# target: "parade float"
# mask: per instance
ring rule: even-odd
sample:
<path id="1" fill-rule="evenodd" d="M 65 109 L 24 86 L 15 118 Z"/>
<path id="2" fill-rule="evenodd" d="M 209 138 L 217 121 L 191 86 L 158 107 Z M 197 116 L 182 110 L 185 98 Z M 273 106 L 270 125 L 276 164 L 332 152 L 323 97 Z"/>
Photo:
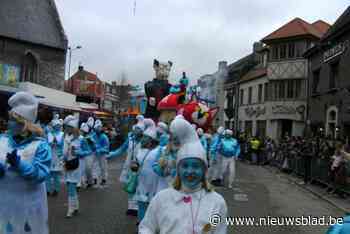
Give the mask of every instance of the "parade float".
<path id="1" fill-rule="evenodd" d="M 171 85 L 168 81 L 170 71 L 173 64 L 170 62 L 164 63 L 154 60 L 153 67 L 157 76 L 151 81 L 146 82 L 145 87 L 145 92 L 147 100 L 147 105 L 145 115 L 146 118 L 151 118 L 156 122 L 161 121 L 169 124 L 174 119 L 176 115 L 183 115 L 185 119 L 206 131 L 211 128 L 212 122 L 219 108 L 209 108 L 205 102 L 200 100 L 198 90 L 196 86 L 189 87 L 189 79 L 184 71 L 177 85 Z"/>

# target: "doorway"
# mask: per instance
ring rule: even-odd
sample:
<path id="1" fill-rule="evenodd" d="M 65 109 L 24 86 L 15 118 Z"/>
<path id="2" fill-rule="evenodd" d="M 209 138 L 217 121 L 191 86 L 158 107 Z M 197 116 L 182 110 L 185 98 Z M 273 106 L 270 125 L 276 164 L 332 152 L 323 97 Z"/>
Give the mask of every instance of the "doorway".
<path id="1" fill-rule="evenodd" d="M 293 122 L 293 120 L 290 120 L 284 119 L 282 120 L 281 121 L 281 133 L 280 137 L 284 137 L 288 135 L 289 137 L 292 136 Z"/>

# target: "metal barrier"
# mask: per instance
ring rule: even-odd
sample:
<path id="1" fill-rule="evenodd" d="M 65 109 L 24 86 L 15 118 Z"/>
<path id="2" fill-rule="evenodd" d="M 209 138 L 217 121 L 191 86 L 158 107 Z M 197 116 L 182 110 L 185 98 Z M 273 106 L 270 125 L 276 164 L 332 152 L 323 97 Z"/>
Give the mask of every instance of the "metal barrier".
<path id="1" fill-rule="evenodd" d="M 312 181 L 317 181 L 317 182 L 328 186 L 331 185 L 330 176 L 329 174 L 330 170 L 331 163 L 329 158 L 316 157 L 312 157 L 311 162 L 310 176 Z M 294 156 L 292 157 L 288 157 L 288 165 L 291 172 L 295 175 L 300 177 L 305 175 L 305 158 L 300 156 Z M 282 154 L 282 150 L 277 152 L 275 152 L 275 156 L 271 159 L 270 164 L 282 170 L 283 163 L 286 156 Z M 350 183 L 345 183 L 347 184 L 341 187 L 340 189 L 350 195 Z M 350 182 L 350 162 L 348 162 L 347 167 L 347 180 Z"/>

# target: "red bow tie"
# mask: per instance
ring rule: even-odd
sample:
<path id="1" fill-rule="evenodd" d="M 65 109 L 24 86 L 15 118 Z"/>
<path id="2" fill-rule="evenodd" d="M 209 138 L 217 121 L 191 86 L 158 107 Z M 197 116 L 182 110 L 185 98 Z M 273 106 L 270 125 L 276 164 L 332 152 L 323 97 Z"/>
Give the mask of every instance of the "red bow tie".
<path id="1" fill-rule="evenodd" d="M 190 196 L 185 196 L 183 199 L 184 202 L 186 203 L 190 203 L 192 201 L 192 197 Z"/>

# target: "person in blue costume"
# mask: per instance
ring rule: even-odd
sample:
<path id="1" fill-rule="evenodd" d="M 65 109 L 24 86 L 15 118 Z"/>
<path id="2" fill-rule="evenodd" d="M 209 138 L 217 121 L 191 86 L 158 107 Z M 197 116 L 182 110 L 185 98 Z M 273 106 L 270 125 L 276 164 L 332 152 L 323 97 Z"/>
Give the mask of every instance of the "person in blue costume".
<path id="1" fill-rule="evenodd" d="M 328 230 L 326 234 L 346 234 L 350 233 L 350 213 L 346 213 L 345 217 L 343 217 L 342 222 L 331 226 Z"/>
<path id="2" fill-rule="evenodd" d="M 162 147 L 166 147 L 169 142 L 168 125 L 166 123 L 162 122 L 158 122 L 157 127 L 157 131 L 159 139 L 159 145 Z"/>
<path id="3" fill-rule="evenodd" d="M 77 190 L 77 184 L 79 183 L 80 179 L 79 159 L 85 154 L 81 147 L 81 143 L 79 131 L 79 118 L 76 116 L 68 115 L 64 120 L 65 136 L 64 141 L 63 158 L 65 165 L 65 182 L 67 187 L 68 197 L 68 209 L 66 217 L 70 218 L 74 215 L 78 214 L 79 210 L 79 202 Z"/>
<path id="4" fill-rule="evenodd" d="M 222 137 L 223 139 L 223 134 L 225 129 L 222 126 L 217 129 L 217 133 L 213 136 L 210 147 L 210 174 L 212 182 L 213 185 L 217 186 L 221 186 L 222 184 L 222 172 L 221 174 L 222 168 L 222 156 L 218 151 L 218 147 L 216 147 L 220 144 Z"/>
<path id="5" fill-rule="evenodd" d="M 48 195 L 57 196 L 60 191 L 61 187 L 61 176 L 63 169 L 63 154 L 64 138 L 64 134 L 62 130 L 62 123 L 59 119 L 59 115 L 56 114 L 51 122 L 52 130 L 47 133 L 47 140 L 51 148 L 52 152 L 52 156 L 50 172 L 50 177 L 47 179 L 46 184 Z"/>
<path id="6" fill-rule="evenodd" d="M 128 134 L 128 137 L 121 147 L 120 147 L 114 151 L 110 152 L 107 158 L 111 159 L 119 157 L 127 153 L 126 159 L 124 162 L 121 174 L 119 180 L 124 186 L 127 182 L 128 175 L 130 171 L 130 165 L 133 160 L 135 160 L 138 151 L 140 147 L 140 142 L 143 135 L 143 131 L 145 130 L 144 118 L 141 114 L 136 118 L 138 122 L 132 127 L 132 132 Z M 137 211 L 138 209 L 137 202 L 134 198 L 134 194 L 128 194 L 128 208 L 125 214 L 132 216 L 137 216 Z"/>
<path id="7" fill-rule="evenodd" d="M 181 146 L 177 154 L 177 159 L 176 163 L 177 173 L 176 179 L 172 187 L 161 191 L 153 198 L 149 205 L 144 218 L 139 226 L 139 234 L 157 234 L 202 233 L 227 234 L 227 226 L 224 221 L 227 215 L 227 206 L 223 197 L 211 189 L 206 177 L 208 166 L 206 158 L 206 152 L 201 144 L 196 132 L 185 119 L 175 119 L 170 125 L 170 131 L 172 135 L 180 140 Z M 210 224 L 210 217 L 214 214 L 219 215 L 222 220 L 218 222 L 216 226 Z"/>
<path id="8" fill-rule="evenodd" d="M 93 129 L 95 121 L 93 117 L 89 117 L 87 123 L 88 128 L 89 126 L 89 132 L 87 136 L 86 137 L 87 141 L 89 144 L 91 150 L 91 154 L 85 157 L 86 171 L 85 169 L 86 174 L 87 186 L 86 188 L 90 188 L 95 184 L 93 183 L 97 184 L 97 172 L 93 171 L 96 170 L 96 167 L 94 167 L 94 157 L 95 145 L 93 142 L 94 129 Z M 96 181 L 94 181 L 94 177 L 95 174 L 96 176 Z"/>
<path id="9" fill-rule="evenodd" d="M 86 161 L 88 160 L 87 157 L 90 157 L 92 153 L 90 146 L 87 139 L 89 132 L 89 128 L 87 124 L 86 123 L 82 123 L 80 129 L 80 142 L 81 152 L 79 161 L 80 175 L 81 176 L 80 181 L 81 186 L 87 186 L 87 175 L 86 171 L 87 171 Z"/>
<path id="10" fill-rule="evenodd" d="M 51 149 L 45 138 L 39 137 L 44 135 L 43 131 L 39 126 L 34 124 L 36 120 L 39 102 L 33 95 L 25 92 L 18 92 L 9 99 L 8 103 L 11 109 L 9 113 L 8 130 L 6 134 L 0 135 L 0 191 L 1 196 L 0 203 L 0 233 L 26 234 L 24 233 L 49 234 L 48 219 L 48 211 L 45 181 L 49 176 L 50 172 L 51 156 Z"/>
<path id="11" fill-rule="evenodd" d="M 138 165 L 138 182 L 136 190 L 135 198 L 138 204 L 138 221 L 140 222 L 143 218 L 146 211 L 149 203 L 156 194 L 157 193 L 159 178 L 160 177 L 156 172 L 154 168 L 154 163 L 158 160 L 161 149 L 159 146 L 159 139 L 158 139 L 156 126 L 151 119 L 145 119 L 153 123 L 148 127 L 147 127 L 143 134 L 143 137 L 141 141 L 141 147 L 138 152 L 136 156 L 136 162 Z"/>
<path id="12" fill-rule="evenodd" d="M 207 137 L 206 137 L 202 128 L 198 128 L 197 131 L 198 136 L 200 139 L 200 141 L 205 150 L 207 151 L 208 147 L 208 144 Z"/>
<path id="13" fill-rule="evenodd" d="M 223 177 L 227 170 L 228 180 L 228 188 L 232 188 L 233 183 L 235 179 L 236 171 L 236 163 L 235 163 L 237 159 L 240 154 L 240 146 L 237 140 L 233 136 L 233 131 L 228 129 L 224 131 L 224 136 L 221 141 L 218 145 L 217 147 L 218 147 L 217 151 L 222 155 L 222 177 Z"/>
<path id="14" fill-rule="evenodd" d="M 159 159 L 154 163 L 153 168 L 156 173 L 160 176 L 157 190 L 158 192 L 171 186 L 176 176 L 176 163 L 177 153 L 180 146 L 180 142 L 178 138 L 176 136 L 172 135 L 169 134 L 169 138 L 168 143 L 165 147 L 162 147 L 162 150 L 159 155 Z M 180 118 L 184 118 L 180 115 L 179 115 L 174 119 Z"/>
<path id="15" fill-rule="evenodd" d="M 108 174 L 107 161 L 107 157 L 110 151 L 109 152 L 110 145 L 108 137 L 103 131 L 103 125 L 101 120 L 96 120 L 95 124 L 94 125 L 94 129 L 95 133 L 92 138 L 95 146 L 95 156 L 94 160 L 97 166 L 100 174 L 98 180 L 101 181 L 100 184 L 102 186 L 106 185 L 107 181 Z"/>

